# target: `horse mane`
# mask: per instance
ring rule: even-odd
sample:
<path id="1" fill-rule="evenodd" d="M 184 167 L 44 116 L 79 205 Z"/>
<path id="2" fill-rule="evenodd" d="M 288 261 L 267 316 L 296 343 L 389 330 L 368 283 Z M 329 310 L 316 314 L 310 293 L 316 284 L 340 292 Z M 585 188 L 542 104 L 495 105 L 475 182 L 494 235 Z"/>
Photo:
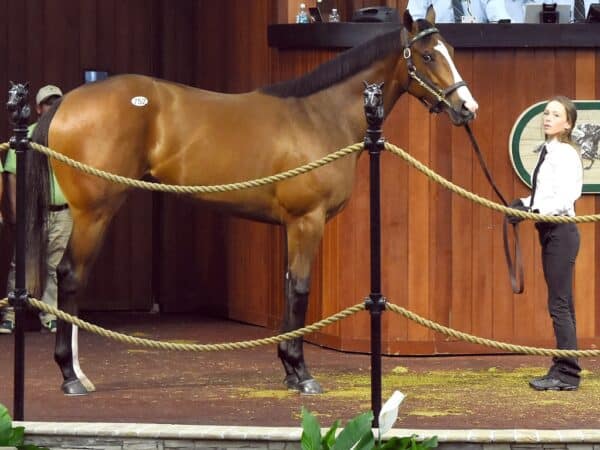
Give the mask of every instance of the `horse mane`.
<path id="1" fill-rule="evenodd" d="M 390 31 L 377 35 L 371 39 L 343 52 L 331 60 L 326 62 L 307 74 L 295 79 L 280 82 L 263 87 L 259 91 L 265 94 L 281 98 L 292 97 L 304 97 L 327 88 L 368 67 L 373 63 L 402 48 L 400 36 L 401 24 L 397 27 Z M 428 22 L 419 18 L 416 22 L 420 31 L 433 26 Z"/>

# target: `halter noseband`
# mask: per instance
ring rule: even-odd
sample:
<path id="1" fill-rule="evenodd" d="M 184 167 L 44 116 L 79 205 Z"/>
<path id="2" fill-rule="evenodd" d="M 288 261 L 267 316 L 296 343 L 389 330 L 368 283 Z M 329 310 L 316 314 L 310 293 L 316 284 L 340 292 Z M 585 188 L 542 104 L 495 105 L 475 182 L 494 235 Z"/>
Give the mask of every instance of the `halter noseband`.
<path id="1" fill-rule="evenodd" d="M 411 82 L 414 80 L 437 99 L 436 103 L 432 105 L 423 97 L 417 98 L 429 108 L 430 112 L 435 113 L 441 112 L 442 103 L 452 109 L 452 104 L 446 99 L 450 94 L 459 88 L 467 84 L 462 80 L 454 84 L 449 86 L 445 89 L 441 89 L 437 86 L 425 75 L 419 72 L 413 62 L 411 47 L 414 43 L 424 37 L 435 33 L 439 33 L 438 29 L 434 27 L 423 30 L 418 33 L 410 39 L 408 37 L 408 30 L 403 26 L 401 33 L 401 40 L 403 47 L 403 57 L 406 62 L 409 78 L 406 90 L 408 91 Z"/>

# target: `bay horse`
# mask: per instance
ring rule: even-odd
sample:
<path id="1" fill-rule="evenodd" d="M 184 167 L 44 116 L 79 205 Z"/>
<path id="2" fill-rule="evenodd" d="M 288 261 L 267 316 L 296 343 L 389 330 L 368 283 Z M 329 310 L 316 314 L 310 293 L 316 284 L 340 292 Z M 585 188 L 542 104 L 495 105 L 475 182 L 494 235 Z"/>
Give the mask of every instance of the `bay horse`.
<path id="1" fill-rule="evenodd" d="M 434 112 L 446 111 L 454 125 L 462 125 L 473 119 L 478 106 L 452 61 L 453 51 L 434 26 L 435 16 L 431 8 L 426 19 L 414 20 L 407 11 L 397 29 L 378 35 L 371 40 L 344 52 L 302 77 L 241 94 L 211 92 L 140 75 L 121 75 L 79 87 L 68 93 L 41 118 L 32 139 L 74 159 L 105 171 L 136 179 L 149 175 L 163 183 L 186 185 L 212 185 L 259 178 L 290 169 L 318 159 L 333 151 L 363 140 L 366 129 L 363 107 L 363 81 L 368 80 L 386 84 L 383 99 L 385 111 L 389 112 L 402 94 L 408 92 L 423 102 Z M 312 172 L 270 185 L 232 192 L 194 195 L 196 199 L 238 216 L 283 226 L 286 232 L 285 304 L 282 331 L 289 331 L 304 326 L 309 294 L 311 267 L 327 221 L 343 209 L 351 196 L 358 152 Z M 58 308 L 77 315 L 77 300 L 110 221 L 124 200 L 128 188 L 77 171 L 65 165 L 51 161 L 52 166 L 71 209 L 74 225 L 68 247 L 58 269 Z M 62 391 L 68 395 L 84 395 L 95 388 L 81 370 L 77 356 L 77 328 L 59 320 L 55 350 L 55 359 L 63 375 Z M 278 355 L 285 369 L 285 385 L 306 394 L 322 393 L 321 385 L 310 375 L 304 360 L 302 337 L 278 344 Z M 36 183 L 47 180 L 48 160 L 38 152 L 34 153 L 31 170 L 38 174 L 27 178 L 29 186 L 38 191 Z M 45 217 L 44 200 L 32 202 L 39 218 Z"/>

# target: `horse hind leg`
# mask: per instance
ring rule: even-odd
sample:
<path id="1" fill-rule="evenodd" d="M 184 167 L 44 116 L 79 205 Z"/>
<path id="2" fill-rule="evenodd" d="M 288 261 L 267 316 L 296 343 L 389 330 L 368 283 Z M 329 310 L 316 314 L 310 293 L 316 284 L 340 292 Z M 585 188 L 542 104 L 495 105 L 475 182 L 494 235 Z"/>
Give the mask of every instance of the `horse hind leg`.
<path id="1" fill-rule="evenodd" d="M 63 382 L 61 388 L 64 394 L 69 396 L 82 395 L 95 391 L 95 387 L 81 369 L 79 362 L 78 339 L 78 327 L 69 323 L 58 320 L 55 350 L 55 360 L 59 367 L 63 376 Z M 73 265 L 70 255 L 66 253 L 57 270 L 59 285 L 58 295 L 60 308 L 65 312 L 72 315 L 78 315 L 78 309 L 75 301 L 78 284 L 73 269 Z"/>
<path id="2" fill-rule="evenodd" d="M 66 251 L 57 269 L 58 285 L 58 305 L 60 309 L 69 314 L 78 315 L 78 305 L 77 300 L 84 286 L 89 268 L 93 261 L 114 210 L 99 214 L 95 214 L 78 212 L 74 219 L 73 231 Z M 59 320 L 57 330 L 54 358 L 60 369 L 63 376 L 62 390 L 65 395 L 85 395 L 96 390 L 95 387 L 82 370 L 79 363 L 78 338 L 78 327 L 69 323 Z"/>
<path id="3" fill-rule="evenodd" d="M 315 213 L 303 217 L 287 226 L 287 267 L 285 283 L 285 309 L 284 313 L 282 331 L 287 332 L 304 326 L 305 322 L 310 286 L 310 274 L 312 263 L 322 236 L 324 225 L 324 218 L 322 214 Z M 303 351 L 303 337 L 281 342 L 278 347 L 278 355 L 282 362 L 286 373 L 284 382 L 288 388 L 297 390 L 304 394 L 318 394 L 323 392 L 321 386 L 311 375 L 305 363 Z"/>

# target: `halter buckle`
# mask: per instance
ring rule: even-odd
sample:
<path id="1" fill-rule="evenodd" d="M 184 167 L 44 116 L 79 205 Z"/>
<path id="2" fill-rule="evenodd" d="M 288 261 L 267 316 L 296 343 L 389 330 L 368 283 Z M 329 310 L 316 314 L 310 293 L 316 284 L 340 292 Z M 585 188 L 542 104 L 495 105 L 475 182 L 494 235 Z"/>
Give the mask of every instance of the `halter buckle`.
<path id="1" fill-rule="evenodd" d="M 405 47 L 403 53 L 404 60 L 405 59 L 410 59 L 411 57 L 411 49 L 409 47 Z"/>

